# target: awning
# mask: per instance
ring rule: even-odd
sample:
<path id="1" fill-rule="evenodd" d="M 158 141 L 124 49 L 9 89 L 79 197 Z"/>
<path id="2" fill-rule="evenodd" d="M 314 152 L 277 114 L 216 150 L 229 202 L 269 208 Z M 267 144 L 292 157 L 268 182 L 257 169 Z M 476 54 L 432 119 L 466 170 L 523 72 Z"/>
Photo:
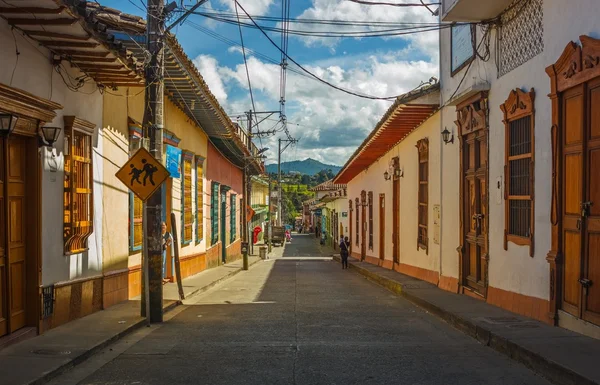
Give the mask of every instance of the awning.
<path id="1" fill-rule="evenodd" d="M 439 82 L 404 95 L 398 98 L 395 103 L 391 106 L 372 132 L 357 149 L 333 180 L 333 184 L 346 184 L 380 158 L 439 109 L 439 97 L 431 97 L 433 93 L 439 93 Z"/>

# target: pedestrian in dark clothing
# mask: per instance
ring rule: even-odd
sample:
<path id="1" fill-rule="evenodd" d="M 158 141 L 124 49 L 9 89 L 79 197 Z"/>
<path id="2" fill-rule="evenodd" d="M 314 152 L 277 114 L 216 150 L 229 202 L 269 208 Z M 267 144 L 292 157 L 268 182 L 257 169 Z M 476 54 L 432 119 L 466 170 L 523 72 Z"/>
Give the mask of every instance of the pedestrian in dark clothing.
<path id="1" fill-rule="evenodd" d="M 347 236 L 341 241 L 340 246 L 340 252 L 342 263 L 342 268 L 347 270 L 348 266 L 349 248 L 349 240 Z"/>

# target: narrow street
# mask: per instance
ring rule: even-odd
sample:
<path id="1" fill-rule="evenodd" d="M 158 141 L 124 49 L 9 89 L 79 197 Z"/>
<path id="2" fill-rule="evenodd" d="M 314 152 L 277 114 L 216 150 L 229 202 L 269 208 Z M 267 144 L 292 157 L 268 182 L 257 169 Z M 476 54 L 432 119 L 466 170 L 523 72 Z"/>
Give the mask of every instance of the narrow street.
<path id="1" fill-rule="evenodd" d="M 526 384 L 550 384 L 523 366 L 484 346 L 409 302 L 366 280 L 351 270 L 342 270 L 339 264 L 322 258 L 311 260 L 304 257 L 323 257 L 332 252 L 321 251 L 316 239 L 310 235 L 294 235 L 292 243 L 287 245 L 283 258 L 264 261 L 212 290 L 193 298 L 163 325 L 141 330 L 94 357 L 61 378 L 55 379 L 51 384 L 258 384 Z"/>

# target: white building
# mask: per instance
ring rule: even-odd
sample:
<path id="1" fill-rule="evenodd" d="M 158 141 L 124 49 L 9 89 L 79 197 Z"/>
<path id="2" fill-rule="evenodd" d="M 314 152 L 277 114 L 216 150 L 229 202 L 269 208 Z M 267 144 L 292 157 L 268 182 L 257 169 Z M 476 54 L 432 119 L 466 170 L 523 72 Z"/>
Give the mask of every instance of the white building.
<path id="1" fill-rule="evenodd" d="M 424 279 L 448 290 L 469 295 L 520 314 L 596 336 L 600 335 L 600 283 L 600 180 L 593 170 L 600 165 L 596 149 L 600 147 L 600 131 L 596 113 L 600 80 L 600 41 L 591 37 L 600 34 L 600 21 L 597 0 L 562 1 L 558 0 L 444 0 L 440 12 L 441 21 L 458 23 L 440 31 L 440 96 L 436 104 L 442 107 L 407 136 L 393 141 L 390 124 L 382 121 L 335 178 L 334 183 L 348 183 L 352 223 L 358 219 L 353 231 L 353 254 L 368 261 Z M 393 207 L 392 215 L 400 218 L 396 224 L 378 217 L 379 207 L 370 220 L 366 213 L 367 207 L 373 207 L 383 193 L 386 204 L 397 187 L 400 207 Z M 389 150 L 381 154 L 366 156 L 364 151 L 387 134 L 391 137 Z M 398 241 L 377 241 L 380 223 L 393 228 L 392 237 Z M 388 114 L 399 123 L 414 120 L 393 106 Z M 393 174 L 392 182 L 384 181 L 383 170 Z M 428 164 L 420 173 L 416 162 Z M 375 234 L 367 236 L 368 221 Z M 390 187 L 396 178 L 401 180 L 395 188 Z"/>
<path id="2" fill-rule="evenodd" d="M 103 220 L 102 193 L 102 142 L 100 128 L 102 124 L 102 90 L 117 79 L 115 73 L 121 73 L 117 80 L 138 84 L 141 76 L 121 45 L 113 43 L 85 12 L 85 6 L 73 1 L 38 0 L 26 2 L 6 0 L 0 12 L 0 115 L 16 119 L 16 128 L 9 134 L 1 134 L 0 142 L 0 336 L 34 334 L 102 309 L 102 224 Z M 56 140 L 46 144 L 40 139 L 45 136 Z"/>

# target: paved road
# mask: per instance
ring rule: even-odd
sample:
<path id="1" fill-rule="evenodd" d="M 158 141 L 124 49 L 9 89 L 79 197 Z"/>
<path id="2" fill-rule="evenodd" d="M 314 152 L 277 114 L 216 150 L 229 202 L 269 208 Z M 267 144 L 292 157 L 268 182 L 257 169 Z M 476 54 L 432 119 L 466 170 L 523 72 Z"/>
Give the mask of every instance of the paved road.
<path id="1" fill-rule="evenodd" d="M 285 258 L 262 262 L 180 308 L 175 316 L 161 326 L 143 330 L 116 345 L 113 350 L 103 352 L 82 367 L 53 382 L 60 385 L 83 384 L 158 384 L 246 384 L 250 385 L 321 384 L 431 384 L 439 385 L 550 384 L 526 368 L 482 345 L 417 307 L 331 261 L 291 258 L 323 255 L 313 237 L 295 236 L 291 244 L 286 246 Z"/>

